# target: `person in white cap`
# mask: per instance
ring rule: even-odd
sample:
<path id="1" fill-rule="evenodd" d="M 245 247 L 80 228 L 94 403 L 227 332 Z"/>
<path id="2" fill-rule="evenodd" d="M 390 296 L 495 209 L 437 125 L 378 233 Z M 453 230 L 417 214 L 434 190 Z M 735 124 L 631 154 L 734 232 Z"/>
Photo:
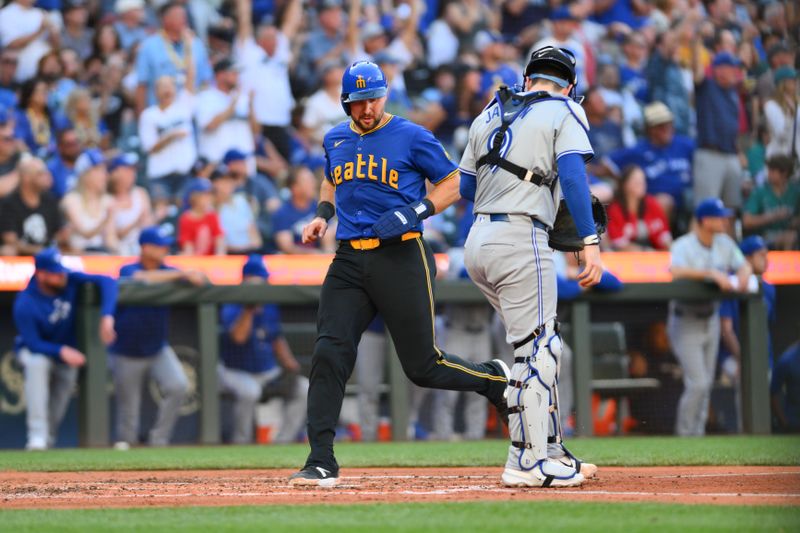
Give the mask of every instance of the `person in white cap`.
<path id="1" fill-rule="evenodd" d="M 644 107 L 644 117 L 646 129 L 646 137 L 630 148 L 625 148 L 611 152 L 603 161 L 613 175 L 620 176 L 623 169 L 629 165 L 637 165 L 644 170 L 647 181 L 647 193 L 654 195 L 669 218 L 673 218 L 675 211 L 682 211 L 687 204 L 692 185 L 692 164 L 695 148 L 695 141 L 688 136 L 676 134 L 674 124 L 674 115 L 664 103 L 657 101 Z"/>
<path id="2" fill-rule="evenodd" d="M 145 16 L 145 4 L 144 0 L 117 0 L 115 6 L 115 10 L 117 14 L 117 20 L 113 25 L 119 37 L 120 45 L 127 51 L 147 37 L 148 33 L 144 24 Z"/>

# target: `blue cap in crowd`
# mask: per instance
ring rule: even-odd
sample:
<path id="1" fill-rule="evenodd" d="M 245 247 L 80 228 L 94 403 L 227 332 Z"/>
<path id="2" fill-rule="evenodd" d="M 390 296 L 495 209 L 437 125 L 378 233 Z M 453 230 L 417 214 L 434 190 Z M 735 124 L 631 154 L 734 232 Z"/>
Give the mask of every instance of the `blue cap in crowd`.
<path id="1" fill-rule="evenodd" d="M 551 11 L 548 17 L 551 21 L 570 20 L 577 20 L 577 17 L 574 16 L 566 5 L 563 5 Z"/>
<path id="2" fill-rule="evenodd" d="M 269 277 L 269 273 L 264 263 L 262 255 L 254 254 L 249 256 L 243 267 L 242 272 L 242 277 L 257 276 L 266 279 Z"/>
<path id="3" fill-rule="evenodd" d="M 34 256 L 35 269 L 52 273 L 65 273 L 70 271 L 62 263 L 62 258 L 60 253 L 56 248 L 53 247 L 44 249 Z"/>
<path id="4" fill-rule="evenodd" d="M 133 153 L 122 153 L 111 160 L 108 164 L 108 171 L 112 172 L 120 167 L 136 167 L 138 163 L 138 156 Z"/>
<path id="5" fill-rule="evenodd" d="M 725 207 L 721 199 L 717 198 L 707 198 L 699 203 L 695 209 L 694 215 L 699 220 L 706 217 L 729 217 L 733 215 L 733 211 Z"/>
<path id="6" fill-rule="evenodd" d="M 723 51 L 715 55 L 712 62 L 712 67 L 723 66 L 734 66 L 738 67 L 742 65 L 741 60 L 735 55 L 727 51 Z"/>
<path id="7" fill-rule="evenodd" d="M 745 256 L 749 256 L 756 252 L 769 249 L 765 241 L 762 237 L 757 235 L 753 235 L 746 238 L 741 241 L 740 245 L 740 249 Z"/>
<path id="8" fill-rule="evenodd" d="M 223 157 L 223 161 L 222 161 L 225 165 L 229 165 L 231 162 L 238 161 L 242 161 L 247 159 L 247 155 L 243 152 L 235 149 L 232 149 L 227 151 Z"/>
<path id="9" fill-rule="evenodd" d="M 173 244 L 174 240 L 168 228 L 156 226 L 151 226 L 142 230 L 139 237 L 139 245 L 145 245 L 147 244 L 164 247 L 168 247 Z"/>
<path id="10" fill-rule="evenodd" d="M 106 160 L 101 150 L 94 148 L 90 148 L 83 152 L 76 160 L 74 168 L 76 174 L 80 176 L 92 168 L 97 166 L 106 164 Z"/>

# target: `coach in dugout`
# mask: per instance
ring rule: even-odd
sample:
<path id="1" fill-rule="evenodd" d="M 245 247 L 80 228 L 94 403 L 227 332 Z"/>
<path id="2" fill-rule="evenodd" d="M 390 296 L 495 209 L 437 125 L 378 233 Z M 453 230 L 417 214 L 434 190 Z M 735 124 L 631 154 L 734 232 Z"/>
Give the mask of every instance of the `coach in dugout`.
<path id="1" fill-rule="evenodd" d="M 122 448 L 139 443 L 140 415 L 142 391 L 147 376 L 155 379 L 162 396 L 155 423 L 150 431 L 148 441 L 151 446 L 164 446 L 168 444 L 182 404 L 189 390 L 188 380 L 177 356 L 167 342 L 169 315 L 169 307 L 128 306 L 118 309 L 116 317 L 117 340 L 110 348 L 110 360 L 116 395 L 117 423 L 116 446 Z M 120 270 L 120 280 L 130 280 L 149 284 L 184 281 L 200 287 L 208 282 L 203 272 L 193 270 L 181 271 L 163 263 L 173 243 L 173 238 L 160 227 L 149 227 L 142 231 L 139 238 L 140 256 L 137 262 L 125 265 Z"/>
<path id="2" fill-rule="evenodd" d="M 225 304 L 221 310 L 221 327 L 219 378 L 221 392 L 234 395 L 232 443 L 247 444 L 252 442 L 255 412 L 255 408 L 267 388 L 269 395 L 282 398 L 283 404 L 280 428 L 273 441 L 283 443 L 294 441 L 305 424 L 308 387 L 308 379 L 299 375 L 300 367 L 282 333 L 278 308 L 275 304 L 257 305 Z M 242 284 L 266 284 L 269 274 L 260 255 L 251 255 L 243 266 L 242 275 Z"/>
<path id="3" fill-rule="evenodd" d="M 105 344 L 114 342 L 114 313 L 117 297 L 117 283 L 110 277 L 70 271 L 63 265 L 59 252 L 54 248 L 48 248 L 35 255 L 35 272 L 27 287 L 17 295 L 13 308 L 13 318 L 19 334 L 15 344 L 16 353 L 24 369 L 24 388 L 27 405 L 27 450 L 45 450 L 55 444 L 58 428 L 67 410 L 72 392 L 75 387 L 79 368 L 86 363 L 86 357 L 77 347 L 75 318 L 80 287 L 86 283 L 96 283 L 101 289 L 101 317 L 98 335 Z"/>

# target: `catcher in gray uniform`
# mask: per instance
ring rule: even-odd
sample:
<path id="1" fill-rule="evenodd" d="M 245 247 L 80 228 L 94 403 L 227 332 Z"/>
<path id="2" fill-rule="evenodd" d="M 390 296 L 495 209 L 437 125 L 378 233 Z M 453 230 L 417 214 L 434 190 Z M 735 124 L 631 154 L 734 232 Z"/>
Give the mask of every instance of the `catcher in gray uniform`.
<path id="1" fill-rule="evenodd" d="M 603 271 L 599 249 L 599 235 L 605 228 L 592 203 L 585 172 L 585 162 L 594 154 L 587 136 L 588 124 L 583 110 L 575 100 L 575 59 L 569 51 L 548 46 L 533 52 L 526 68 L 524 90 L 501 89 L 470 127 L 469 141 L 460 164 L 462 197 L 474 198 L 475 221 L 466 242 L 465 264 L 470 275 L 505 323 L 508 344 L 513 344 L 515 360 L 508 389 L 510 446 L 502 481 L 507 486 L 575 487 L 596 473 L 596 466 L 577 460 L 562 444 L 557 409 L 557 379 L 562 345 L 556 319 L 557 290 L 552 248 L 582 252 L 584 267 L 579 279 L 582 286 L 591 286 L 599 282 Z M 567 218 L 576 235 L 565 245 L 556 235 Z"/>

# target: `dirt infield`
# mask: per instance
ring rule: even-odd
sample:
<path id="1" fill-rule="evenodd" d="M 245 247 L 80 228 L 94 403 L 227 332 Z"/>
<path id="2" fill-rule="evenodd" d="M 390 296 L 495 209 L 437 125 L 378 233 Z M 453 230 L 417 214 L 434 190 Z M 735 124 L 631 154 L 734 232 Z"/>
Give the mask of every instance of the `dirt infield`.
<path id="1" fill-rule="evenodd" d="M 500 469 L 494 468 L 422 468 L 344 469 L 337 488 L 294 488 L 287 485 L 288 470 L 261 470 L 37 473 L 21 472 L 0 472 L 0 508 L 73 508 L 228 505 L 467 501 L 472 500 L 508 500 L 512 501 L 565 500 L 624 502 L 635 501 L 737 505 L 800 505 L 800 467 L 648 467 L 644 468 L 601 468 L 596 479 L 590 480 L 580 487 L 567 489 L 508 489 L 499 484 Z"/>

